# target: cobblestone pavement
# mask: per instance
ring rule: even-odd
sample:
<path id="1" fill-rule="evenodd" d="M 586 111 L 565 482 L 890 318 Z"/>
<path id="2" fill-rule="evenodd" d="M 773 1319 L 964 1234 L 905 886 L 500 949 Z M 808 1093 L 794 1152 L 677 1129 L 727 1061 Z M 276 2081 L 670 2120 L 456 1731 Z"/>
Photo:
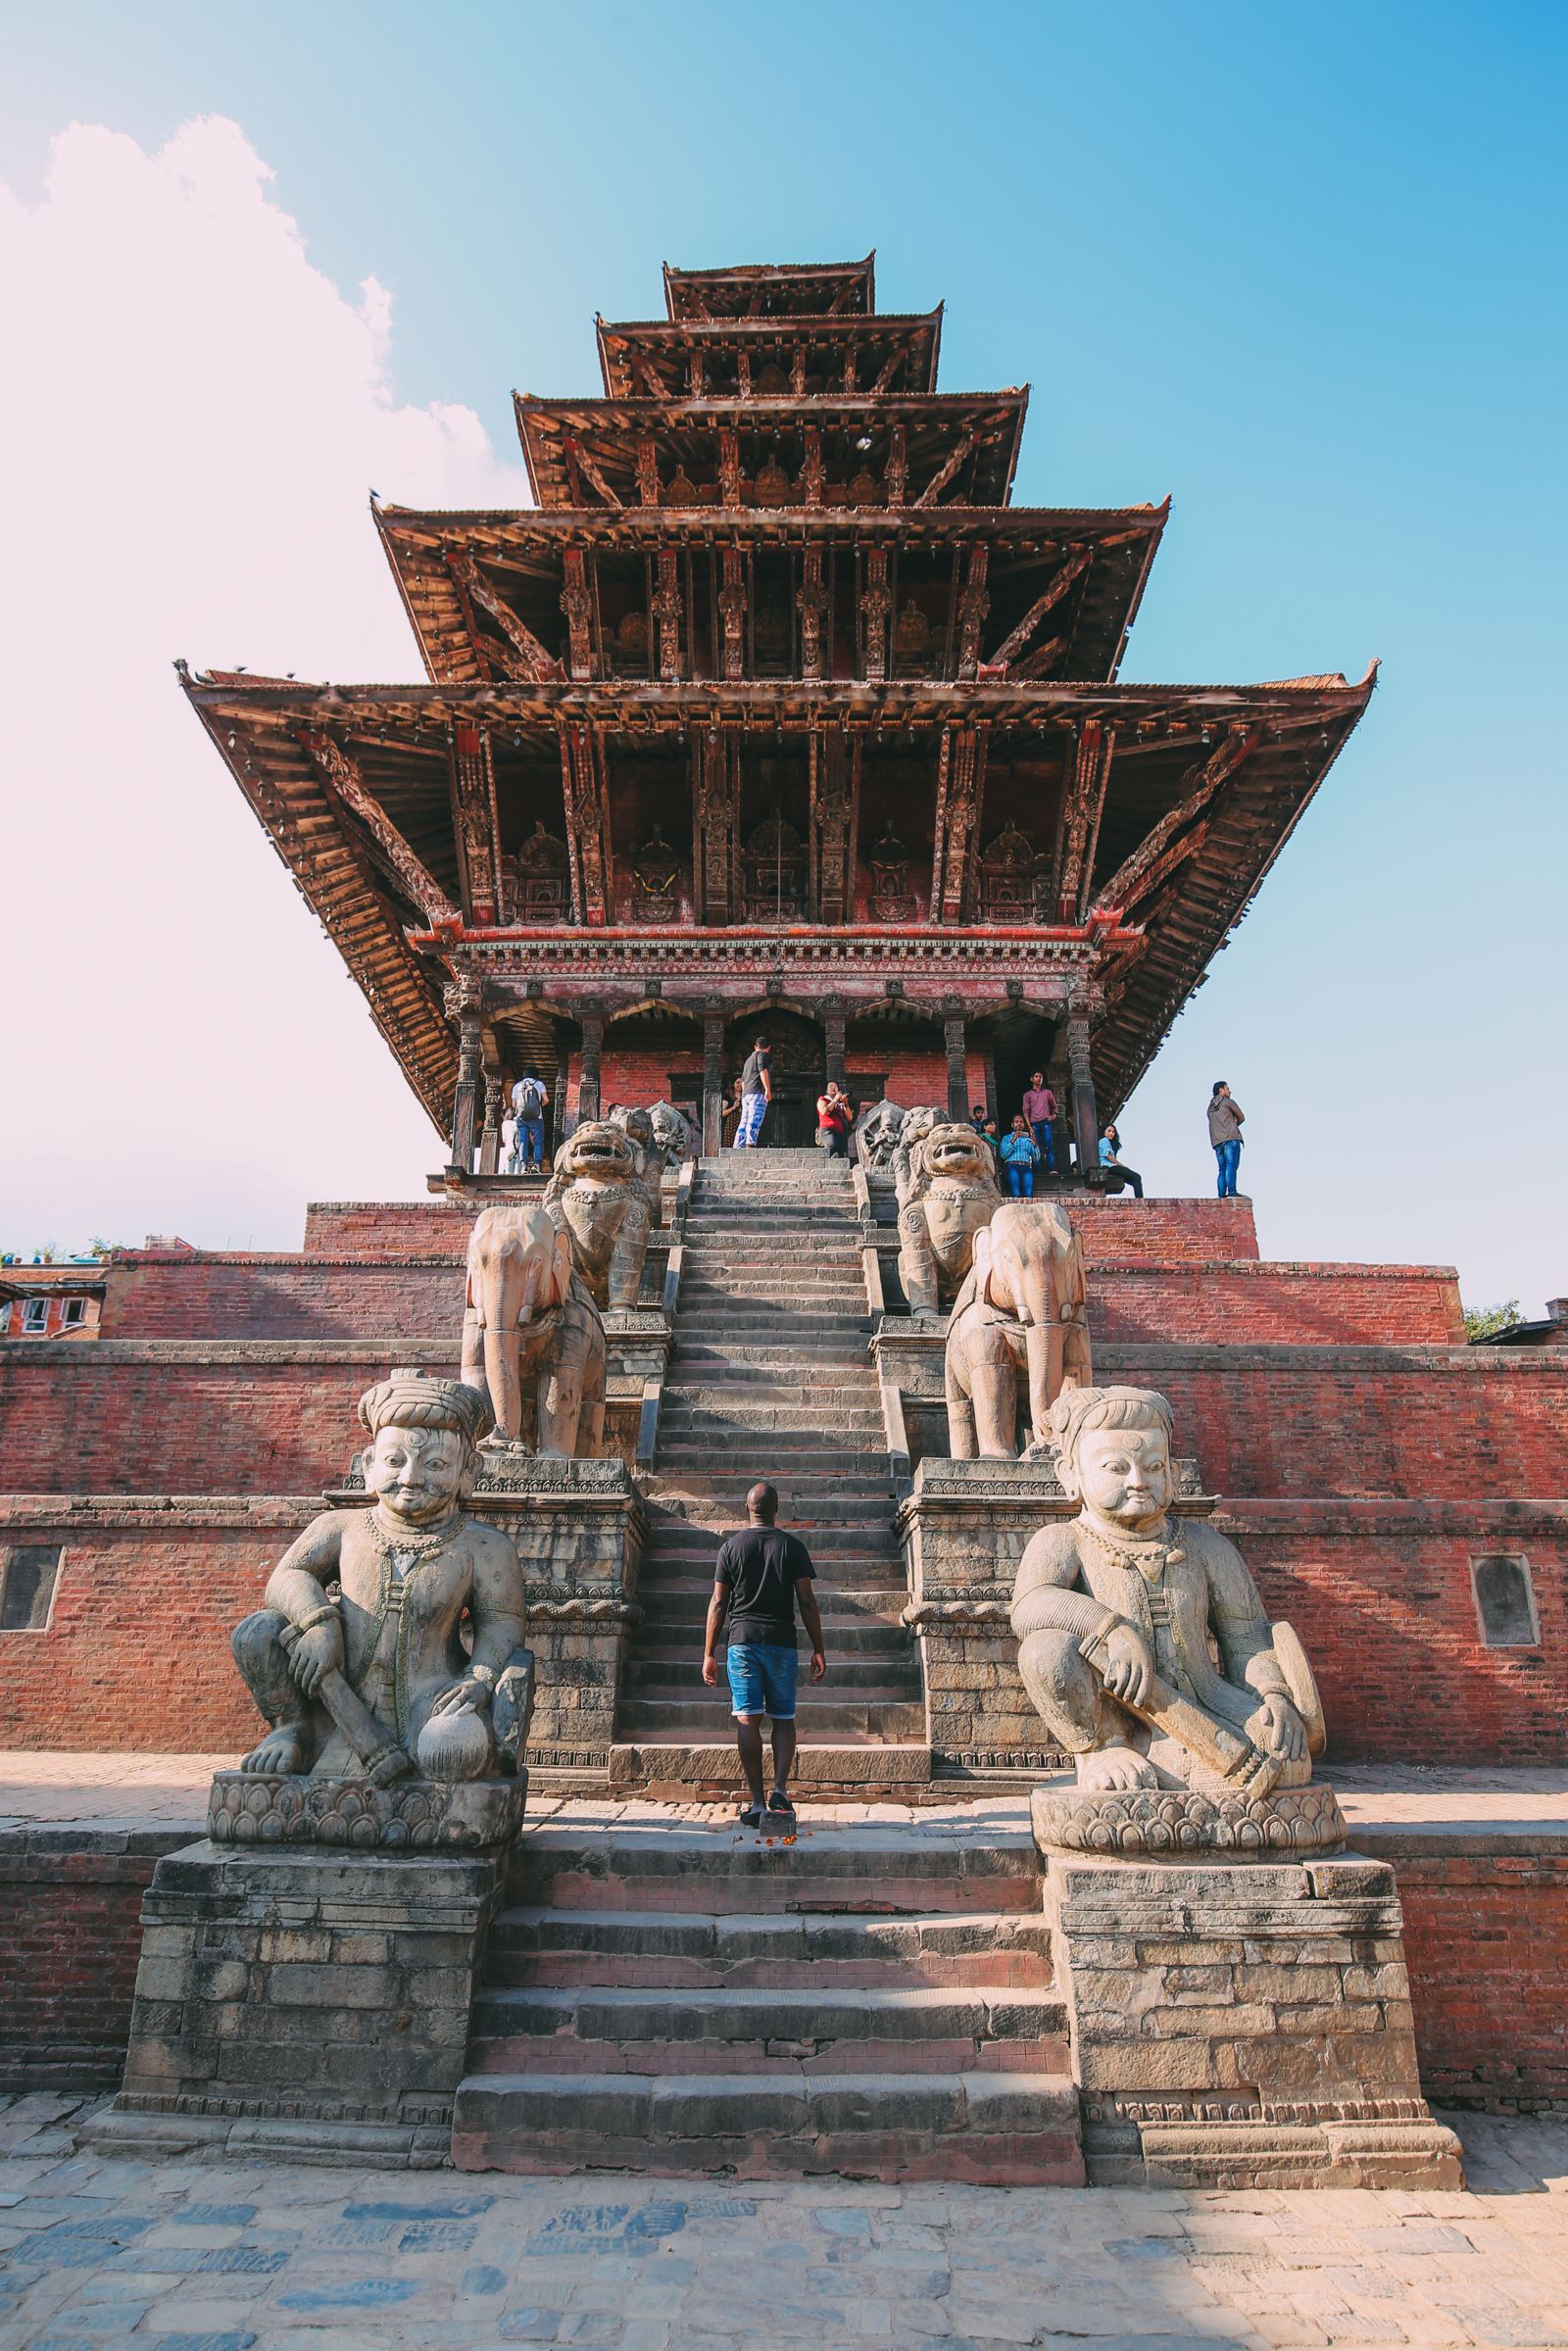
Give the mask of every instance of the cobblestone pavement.
<path id="1" fill-rule="evenodd" d="M 817 2351 L 1263 2351 L 1272 2346 L 1568 2346 L 1568 2124 L 1453 2117 L 1465 2138 L 1472 2192 L 1182 2192 L 657 2181 L 615 2174 L 558 2180 L 397 2174 L 194 2159 L 161 2164 L 74 2154 L 74 2101 L 38 2093 L 0 2102 L 0 2351 L 95 2351 L 122 2344 L 184 2351 L 488 2351 L 507 2345 L 571 2345 L 575 2351 L 760 2351 L 800 2343 Z"/>

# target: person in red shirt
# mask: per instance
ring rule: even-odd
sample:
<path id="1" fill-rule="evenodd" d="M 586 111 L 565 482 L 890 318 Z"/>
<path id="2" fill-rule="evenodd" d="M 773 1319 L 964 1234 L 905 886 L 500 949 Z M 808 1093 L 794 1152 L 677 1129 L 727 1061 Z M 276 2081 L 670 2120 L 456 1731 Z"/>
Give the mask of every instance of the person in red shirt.
<path id="1" fill-rule="evenodd" d="M 1022 1098 L 1021 1110 L 1040 1151 L 1042 1167 L 1046 1173 L 1054 1173 L 1054 1139 L 1053 1123 L 1058 1114 L 1058 1105 L 1054 1093 L 1046 1083 L 1044 1073 L 1038 1070 L 1032 1074 L 1030 1086 Z"/>

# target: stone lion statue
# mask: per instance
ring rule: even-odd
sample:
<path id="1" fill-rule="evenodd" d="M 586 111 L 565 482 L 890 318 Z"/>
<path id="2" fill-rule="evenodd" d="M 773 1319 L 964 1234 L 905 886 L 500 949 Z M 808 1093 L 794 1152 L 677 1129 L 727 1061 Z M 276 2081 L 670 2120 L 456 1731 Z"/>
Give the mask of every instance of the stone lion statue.
<path id="1" fill-rule="evenodd" d="M 971 1268 L 975 1234 L 988 1224 L 1002 1202 L 989 1143 L 966 1124 L 939 1121 L 938 1113 L 916 1110 L 906 1116 L 896 1162 L 900 1241 L 899 1272 L 910 1312 L 936 1312 L 956 1295 Z"/>
<path id="2" fill-rule="evenodd" d="M 553 1172 L 544 1192 L 543 1205 L 553 1224 L 569 1239 L 573 1265 L 600 1308 L 635 1306 L 657 1209 L 659 1168 L 650 1169 L 654 1131 L 647 1111 L 621 1112 L 622 1123 L 610 1119 L 585 1122 L 557 1151 Z"/>
<path id="3" fill-rule="evenodd" d="M 649 1112 L 655 1145 L 662 1154 L 664 1166 L 674 1168 L 693 1155 L 694 1140 L 691 1124 L 683 1112 L 667 1100 L 662 1100 L 650 1105 Z"/>

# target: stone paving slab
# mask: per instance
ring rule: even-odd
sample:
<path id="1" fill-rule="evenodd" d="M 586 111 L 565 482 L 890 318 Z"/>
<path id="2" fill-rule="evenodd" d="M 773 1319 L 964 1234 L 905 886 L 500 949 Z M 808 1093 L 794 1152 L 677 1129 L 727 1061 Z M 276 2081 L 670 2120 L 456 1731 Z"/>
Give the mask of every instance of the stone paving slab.
<path id="1" fill-rule="evenodd" d="M 40 2093 L 0 2101 L 0 2351 L 97 2351 L 104 2345 L 201 2351 L 481 2351 L 527 2343 L 590 2351 L 1281 2351 L 1395 2345 L 1541 2351 L 1568 2344 L 1568 2123 L 1450 2116 L 1465 2139 L 1470 2192 L 1088 2190 L 665 2181 L 608 2173 L 593 2179 L 416 2176 L 199 2158 L 160 2163 L 74 2154 L 74 2128 L 90 2109 L 65 2096 Z"/>
<path id="2" fill-rule="evenodd" d="M 203 1834 L 208 1787 L 215 1770 L 233 1768 L 237 1755 L 2 1750 L 0 1754 L 0 1836 L 33 1827 L 189 1827 L 192 1837 Z M 1359 1764 L 1335 1767 L 1327 1773 L 1351 1828 L 1401 1830 L 1438 1834 L 1568 1832 L 1568 1769 L 1553 1766 L 1446 1768 Z M 956 1796 L 951 1804 L 910 1806 L 894 1803 L 802 1803 L 802 1820 L 813 1827 L 884 1825 L 920 1838 L 990 1831 L 1028 1834 L 1028 1795 Z M 528 1822 L 574 1830 L 687 1824 L 722 1826 L 733 1821 L 732 1805 L 533 1794 Z"/>

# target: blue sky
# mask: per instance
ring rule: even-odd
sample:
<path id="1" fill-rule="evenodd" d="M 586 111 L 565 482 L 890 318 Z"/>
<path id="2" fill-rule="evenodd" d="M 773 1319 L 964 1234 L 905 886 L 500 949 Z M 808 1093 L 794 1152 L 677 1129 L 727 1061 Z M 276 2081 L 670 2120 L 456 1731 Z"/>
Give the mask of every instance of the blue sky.
<path id="1" fill-rule="evenodd" d="M 196 117 L 227 117 L 273 174 L 268 200 L 295 220 L 311 265 L 352 304 L 368 276 L 391 296 L 386 395 L 409 409 L 470 408 L 510 465 L 509 392 L 593 386 L 592 315 L 647 317 L 660 307 L 659 264 L 876 255 L 881 307 L 922 309 L 945 296 L 944 385 L 1034 387 L 1016 496 L 1025 503 L 1110 504 L 1174 495 L 1173 514 L 1123 674 L 1215 683 L 1385 662 L 1372 710 L 1239 934 L 1121 1120 L 1128 1153 L 1157 1191 L 1205 1190 L 1212 1178 L 1200 1112 L 1212 1077 L 1226 1075 L 1250 1113 L 1246 1165 L 1270 1255 L 1458 1261 L 1471 1302 L 1566 1291 L 1562 877 L 1568 849 L 1561 730 L 1566 11 L 1560 6 L 267 6 L 57 5 L 0 9 L 0 177 L 24 209 L 45 203 L 50 144 L 72 122 L 106 125 L 152 154 Z M 303 1083 L 315 1094 L 349 1054 L 385 1147 L 344 1162 L 282 1149 L 233 1165 L 213 1137 L 131 1163 L 64 1164 L 68 1099 L 35 1136 L 34 1177 L 0 1201 L 12 1245 L 145 1222 L 206 1241 L 294 1242 L 301 1199 L 348 1183 L 392 1197 L 417 1193 L 432 1150 L 372 1062 L 385 1053 L 340 990 Z M 320 983 L 319 944 L 261 844 L 218 814 L 224 858 L 257 861 L 249 948 Z M 226 1031 L 237 1062 L 277 1071 L 268 1129 L 288 1124 L 286 1053 L 272 1056 L 264 1002 L 236 984 Z M 167 655 L 260 664 L 277 652 L 202 639 L 201 610 Z M 175 1082 L 148 1040 L 137 1099 Z M 248 563 L 242 473 L 229 536 L 234 565 Z M 80 656 L 116 621 L 100 605 L 83 616 Z M 195 269 L 181 280 L 198 322 L 214 285 Z M 301 622 L 298 667 L 315 667 L 316 634 Z M 290 641 L 284 579 L 275 645 Z M 415 485 L 365 474 L 388 498 Z"/>

